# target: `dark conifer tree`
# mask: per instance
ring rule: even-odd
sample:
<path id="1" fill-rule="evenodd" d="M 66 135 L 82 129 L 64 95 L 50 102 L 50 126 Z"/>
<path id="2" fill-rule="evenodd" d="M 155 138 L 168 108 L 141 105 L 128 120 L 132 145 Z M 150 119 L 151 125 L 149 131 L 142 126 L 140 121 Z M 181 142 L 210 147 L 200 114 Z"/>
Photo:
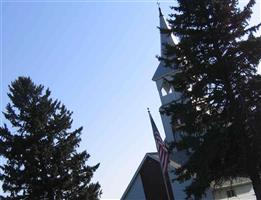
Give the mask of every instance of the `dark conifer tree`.
<path id="1" fill-rule="evenodd" d="M 170 15 L 169 21 L 171 32 L 180 40 L 176 46 L 167 46 L 166 55 L 170 58 L 165 60 L 169 66 L 175 66 L 177 72 L 172 82 L 175 90 L 182 93 L 181 98 L 165 108 L 165 113 L 172 116 L 172 124 L 180 124 L 173 129 L 182 134 L 182 140 L 174 145 L 180 150 L 187 150 L 190 159 L 177 171 L 180 182 L 192 178 L 192 182 L 186 189 L 188 196 L 193 195 L 199 199 L 212 182 L 219 184 L 226 180 L 230 180 L 239 177 L 247 177 L 251 179 L 257 199 L 261 200 L 261 120 L 261 76 L 257 74 L 257 69 L 261 56 L 261 36 L 254 36 L 260 25 L 249 27 L 249 21 L 255 1 L 250 0 L 243 9 L 239 9 L 237 0 L 178 0 L 178 5 L 172 8 L 174 13 Z M 165 32 L 169 30 L 161 30 Z"/>
<path id="2" fill-rule="evenodd" d="M 101 192 L 99 183 L 92 183 L 91 179 L 95 170 L 98 168 L 99 164 L 91 167 L 85 164 L 90 155 L 85 151 L 79 153 L 77 149 L 81 140 L 80 137 L 82 131 L 82 127 L 75 130 L 71 130 L 73 120 L 71 119 L 72 112 L 68 111 L 65 106 L 58 101 L 51 99 L 49 89 L 45 90 L 42 85 L 35 85 L 30 78 L 24 77 L 20 77 L 9 86 L 10 92 L 8 95 L 11 101 L 7 106 L 4 115 L 13 127 L 9 128 L 5 125 L 0 128 L 0 153 L 4 157 L 5 163 L 1 164 L 1 172 L 0 177 L 2 181 L 2 188 L 6 195 L 0 199 L 7 200 L 99 200 Z"/>

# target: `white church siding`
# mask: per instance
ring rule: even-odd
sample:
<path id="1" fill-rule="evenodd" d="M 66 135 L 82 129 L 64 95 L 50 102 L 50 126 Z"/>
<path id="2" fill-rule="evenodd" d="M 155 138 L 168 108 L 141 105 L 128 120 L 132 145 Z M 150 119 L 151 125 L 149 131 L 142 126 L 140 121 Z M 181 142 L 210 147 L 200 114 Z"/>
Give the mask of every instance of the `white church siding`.
<path id="1" fill-rule="evenodd" d="M 256 199 L 253 188 L 251 182 L 247 182 L 249 183 L 245 183 L 238 185 L 236 185 L 228 187 L 223 187 L 214 191 L 214 199 L 217 200 L 252 200 L 256 200 Z M 228 198 L 227 192 L 231 190 L 233 190 L 236 196 Z"/>
<path id="2" fill-rule="evenodd" d="M 158 154 L 156 153 L 147 153 L 144 157 L 142 161 L 129 184 L 121 198 L 121 200 L 167 200 L 167 196 L 166 189 L 164 185 L 164 181 L 162 176 Z"/>
<path id="3" fill-rule="evenodd" d="M 175 200 L 178 199 L 176 200 L 186 199 L 186 195 L 184 191 L 184 189 L 188 184 L 188 182 L 180 183 L 179 184 L 176 180 L 173 184 L 172 182 L 172 188 L 175 198 Z M 169 173 L 171 178 L 172 178 L 173 180 L 174 176 L 173 174 L 175 173 Z"/>
<path id="4" fill-rule="evenodd" d="M 133 182 L 132 186 L 129 188 L 129 192 L 128 190 L 125 196 L 124 199 L 125 200 L 146 200 L 144 192 L 141 178 L 140 174 L 138 174 Z"/>
<path id="5" fill-rule="evenodd" d="M 163 120 L 165 123 L 169 123 L 171 125 L 167 126 L 162 126 L 164 127 L 164 131 L 167 132 L 172 133 L 171 122 L 171 117 L 165 115 L 161 115 L 162 122 Z M 165 140 L 169 142 L 174 140 L 174 136 L 173 134 L 170 134 L 166 135 L 166 136 Z"/>
<path id="6" fill-rule="evenodd" d="M 177 182 L 179 181 L 175 181 L 173 182 L 172 183 L 172 188 L 175 198 L 175 200 L 185 200 L 186 198 L 186 194 L 184 190 L 190 183 L 192 181 L 186 181 L 182 183 Z M 206 193 L 206 195 L 201 199 L 204 200 L 213 200 L 214 198 L 213 199 L 213 194 L 211 190 L 207 190 Z M 168 171 L 170 171 L 169 175 L 170 177 L 170 179 L 174 180 L 175 178 L 175 174 L 173 173 L 173 169 Z"/>

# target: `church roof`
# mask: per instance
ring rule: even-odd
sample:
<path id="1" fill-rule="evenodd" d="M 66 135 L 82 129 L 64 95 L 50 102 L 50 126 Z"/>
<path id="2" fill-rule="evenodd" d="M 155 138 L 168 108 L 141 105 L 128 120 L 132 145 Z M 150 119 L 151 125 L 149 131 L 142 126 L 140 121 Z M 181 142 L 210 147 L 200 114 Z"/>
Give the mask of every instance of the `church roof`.
<path id="1" fill-rule="evenodd" d="M 130 182 L 122 196 L 121 199 L 122 200 L 124 199 L 128 192 L 131 188 L 133 186 L 134 182 L 136 179 L 136 178 L 140 172 L 141 169 L 144 164 L 145 161 L 149 158 L 151 158 L 156 161 L 160 163 L 159 156 L 157 152 L 152 152 L 150 153 L 146 153 L 144 157 L 136 171 Z M 168 166 L 169 170 L 170 171 L 176 169 L 180 167 L 180 165 L 172 160 L 171 159 Z"/>
<path id="2" fill-rule="evenodd" d="M 163 63 L 163 61 L 161 61 L 153 76 L 152 80 L 155 81 L 163 77 L 164 76 L 173 72 L 173 69 L 170 67 L 166 67 Z"/>

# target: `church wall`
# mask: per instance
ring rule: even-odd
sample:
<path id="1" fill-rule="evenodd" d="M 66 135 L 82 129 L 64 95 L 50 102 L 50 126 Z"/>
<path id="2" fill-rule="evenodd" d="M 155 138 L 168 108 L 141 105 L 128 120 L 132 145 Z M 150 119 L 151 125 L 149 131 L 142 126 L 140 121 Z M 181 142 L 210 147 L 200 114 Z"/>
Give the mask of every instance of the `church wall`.
<path id="1" fill-rule="evenodd" d="M 138 200 L 136 199 L 142 200 L 146 200 L 143 188 L 143 186 L 140 174 L 138 174 L 133 182 L 133 183 L 124 198 L 121 199 L 124 200 Z"/>
<path id="2" fill-rule="evenodd" d="M 121 199 L 122 200 L 168 200 L 167 196 L 166 189 L 163 178 L 159 161 L 155 160 L 155 159 L 150 157 L 148 155 L 138 170 L 137 174 L 134 179 L 130 184 L 126 192 Z M 169 183 L 169 188 L 170 190 L 171 186 Z"/>
<path id="3" fill-rule="evenodd" d="M 239 200 L 237 199 L 244 200 L 256 200 L 256 199 L 253 188 L 251 183 L 249 183 L 247 184 L 238 185 L 236 186 L 223 188 L 215 190 L 214 195 L 216 200 L 229 200 L 227 199 L 235 200 Z M 235 197 L 228 198 L 227 193 L 227 191 L 231 190 L 232 189 L 233 189 L 236 195 Z"/>
<path id="4" fill-rule="evenodd" d="M 167 142 L 171 142 L 175 139 L 174 138 L 171 126 L 171 117 L 161 114 L 162 123 L 163 123 L 164 130 L 166 137 L 167 138 L 165 138 Z"/>
<path id="5" fill-rule="evenodd" d="M 180 183 L 177 181 L 172 182 L 172 188 L 175 198 L 175 200 L 182 200 L 186 199 L 186 194 L 184 190 L 190 183 L 192 181 L 188 180 L 190 181 L 186 181 L 182 183 Z M 211 190 L 207 190 L 206 192 L 206 196 L 203 197 L 202 200 L 214 200 L 213 195 Z M 169 175 L 171 180 L 174 180 L 176 176 L 175 176 L 174 172 L 170 172 Z"/>
<path id="6" fill-rule="evenodd" d="M 160 163 L 149 157 L 145 160 L 145 161 L 140 171 L 142 181 L 145 193 L 147 200 L 168 200 L 166 190 L 164 183 L 163 176 L 162 176 Z"/>

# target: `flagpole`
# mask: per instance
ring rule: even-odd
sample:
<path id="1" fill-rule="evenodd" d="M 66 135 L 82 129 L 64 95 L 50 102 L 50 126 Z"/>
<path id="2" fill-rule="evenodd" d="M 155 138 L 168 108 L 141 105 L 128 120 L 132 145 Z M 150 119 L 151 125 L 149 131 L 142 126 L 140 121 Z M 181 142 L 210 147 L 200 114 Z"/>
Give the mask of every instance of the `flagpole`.
<path id="1" fill-rule="evenodd" d="M 169 200 L 175 200 L 174 196 L 171 192 L 172 195 L 171 196 L 170 193 L 169 188 L 167 182 L 166 177 L 169 176 L 167 171 L 165 175 L 163 172 L 162 172 L 164 184 L 165 186 L 168 199 Z M 172 199 L 171 197 L 172 196 Z"/>
<path id="2" fill-rule="evenodd" d="M 175 200 L 171 186 L 170 182 L 169 181 L 168 166 L 168 162 L 166 168 L 166 172 L 164 173 L 165 169 L 164 171 L 164 166 L 162 165 L 160 155 L 159 156 L 160 161 L 161 171 L 162 175 L 164 184 L 166 191 L 168 200 Z M 153 132 L 153 135 L 155 131 L 159 132 L 157 130 L 157 128 L 153 119 L 150 113 L 150 112 L 149 108 L 147 108 L 151 123 Z M 158 146 L 157 148 L 158 152 L 158 155 L 159 153 Z M 156 144 L 156 147 L 157 145 L 157 141 L 155 140 Z M 155 138 L 155 137 L 154 135 L 154 140 Z M 168 180 L 166 179 L 167 177 L 168 179 Z M 171 190 L 171 191 L 169 190 L 170 188 Z M 169 187 L 168 185 L 169 182 Z M 154 130 L 155 128 L 156 130 Z"/>

